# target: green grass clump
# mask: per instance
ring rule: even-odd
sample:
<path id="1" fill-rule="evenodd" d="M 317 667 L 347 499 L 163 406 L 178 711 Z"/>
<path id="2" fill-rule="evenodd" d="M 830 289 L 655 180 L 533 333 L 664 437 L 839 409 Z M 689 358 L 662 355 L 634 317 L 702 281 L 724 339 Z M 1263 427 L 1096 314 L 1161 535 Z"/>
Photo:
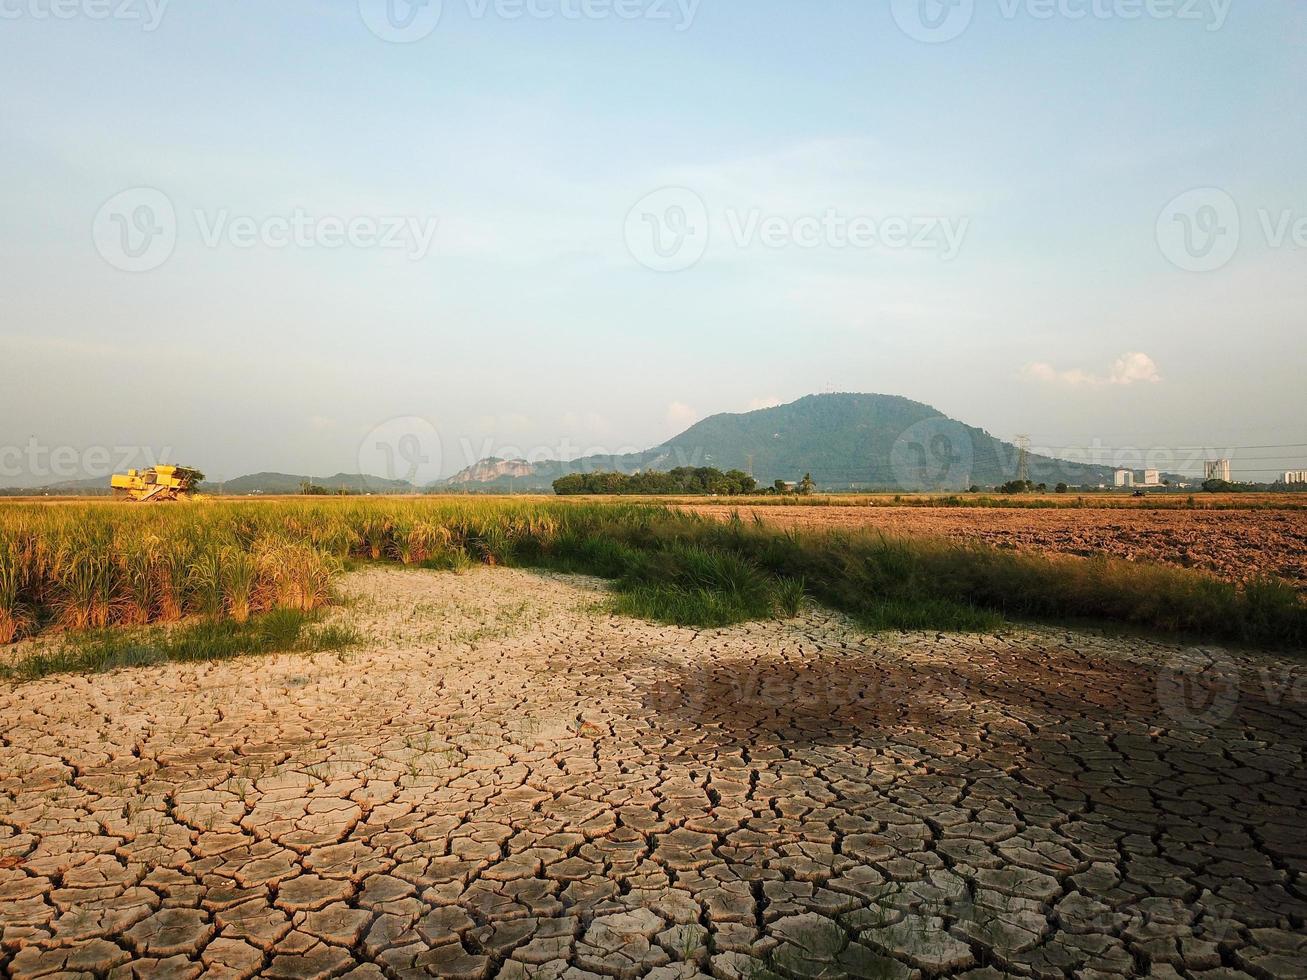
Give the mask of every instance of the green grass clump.
<path id="1" fill-rule="evenodd" d="M 173 662 L 219 661 L 242 656 L 274 653 L 339 651 L 358 645 L 363 640 L 351 627 L 318 623 L 315 614 L 294 609 L 278 609 L 247 621 L 216 620 L 164 629 L 106 628 L 67 636 L 56 648 L 35 653 L 13 664 L 0 665 L 0 678 L 27 682 L 58 673 L 87 673 Z"/>
<path id="2" fill-rule="evenodd" d="M 999 614 L 967 604 L 946 599 L 923 599 L 912 601 L 897 599 L 886 599 L 868 603 L 854 615 L 855 621 L 870 633 L 891 630 L 931 630 L 951 632 L 994 632 L 1004 625 L 1004 618 Z"/>

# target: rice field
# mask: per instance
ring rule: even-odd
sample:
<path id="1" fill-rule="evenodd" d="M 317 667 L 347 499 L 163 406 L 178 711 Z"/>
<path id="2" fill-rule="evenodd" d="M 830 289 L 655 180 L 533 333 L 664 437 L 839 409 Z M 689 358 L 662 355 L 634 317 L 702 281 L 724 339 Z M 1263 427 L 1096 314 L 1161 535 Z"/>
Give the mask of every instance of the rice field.
<path id="1" fill-rule="evenodd" d="M 334 580 L 351 563 L 376 562 L 454 571 L 477 564 L 540 567 L 597 575 L 614 581 L 615 610 L 659 622 L 706 626 L 793 615 L 812 600 L 849 614 L 869 629 L 993 630 L 1007 618 L 1116 624 L 1160 633 L 1284 648 L 1307 647 L 1307 606 L 1292 588 L 1269 578 L 1235 585 L 1204 573 L 1103 558 L 1085 559 L 1014 552 L 972 543 L 897 537 L 874 531 L 778 531 L 761 521 L 715 520 L 661 505 L 641 503 L 571 503 L 537 500 L 347 499 L 198 502 L 168 506 L 12 504 L 0 507 L 0 643 L 50 634 L 175 622 L 196 617 L 239 624 L 274 610 L 312 611 L 332 602 Z"/>

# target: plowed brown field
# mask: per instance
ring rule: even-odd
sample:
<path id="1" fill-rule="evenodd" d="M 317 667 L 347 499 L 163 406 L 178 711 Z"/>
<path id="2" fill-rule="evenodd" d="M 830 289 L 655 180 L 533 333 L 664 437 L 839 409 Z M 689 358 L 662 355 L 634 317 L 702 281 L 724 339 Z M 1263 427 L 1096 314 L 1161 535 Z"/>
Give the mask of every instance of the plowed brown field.
<path id="1" fill-rule="evenodd" d="M 1082 556 L 1102 554 L 1126 559 L 1204 569 L 1236 581 L 1261 574 L 1282 577 L 1307 593 L 1307 512 L 1282 510 L 1212 511 L 1119 509 L 1033 509 L 831 506 L 740 507 L 690 504 L 686 509 L 723 519 L 737 509 L 746 519 L 756 515 L 773 526 L 848 530 L 866 528 L 907 535 L 944 537 L 955 540 L 980 540 L 994 545 Z"/>

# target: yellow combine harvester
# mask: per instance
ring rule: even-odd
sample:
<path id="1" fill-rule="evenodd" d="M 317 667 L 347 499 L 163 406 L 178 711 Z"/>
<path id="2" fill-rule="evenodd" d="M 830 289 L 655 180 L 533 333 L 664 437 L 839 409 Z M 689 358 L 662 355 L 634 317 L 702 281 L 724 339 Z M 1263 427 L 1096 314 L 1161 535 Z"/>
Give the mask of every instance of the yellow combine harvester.
<path id="1" fill-rule="evenodd" d="M 195 493 L 198 484 L 203 478 L 203 474 L 193 468 L 176 466 L 161 465 L 142 470 L 131 469 L 125 474 L 114 474 L 111 478 L 111 485 L 116 495 L 134 501 L 175 501 Z"/>

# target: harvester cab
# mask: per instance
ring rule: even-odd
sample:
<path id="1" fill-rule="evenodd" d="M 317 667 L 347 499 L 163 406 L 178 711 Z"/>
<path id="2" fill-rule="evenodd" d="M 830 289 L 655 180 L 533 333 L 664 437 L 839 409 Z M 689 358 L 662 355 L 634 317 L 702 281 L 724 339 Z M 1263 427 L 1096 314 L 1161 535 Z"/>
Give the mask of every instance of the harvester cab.
<path id="1" fill-rule="evenodd" d="M 143 502 L 175 501 L 195 493 L 198 484 L 204 477 L 198 470 L 186 467 L 161 465 L 142 470 L 131 469 L 125 474 L 114 474 L 111 479 L 111 486 L 117 496 L 133 501 Z"/>

